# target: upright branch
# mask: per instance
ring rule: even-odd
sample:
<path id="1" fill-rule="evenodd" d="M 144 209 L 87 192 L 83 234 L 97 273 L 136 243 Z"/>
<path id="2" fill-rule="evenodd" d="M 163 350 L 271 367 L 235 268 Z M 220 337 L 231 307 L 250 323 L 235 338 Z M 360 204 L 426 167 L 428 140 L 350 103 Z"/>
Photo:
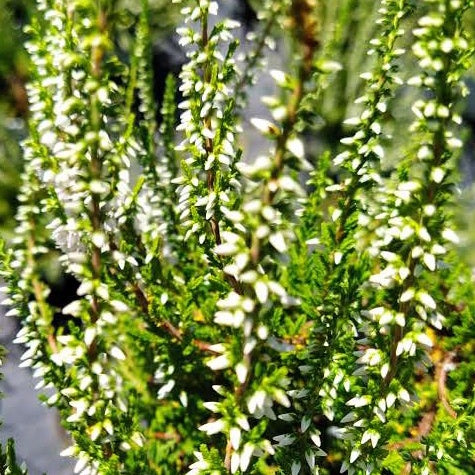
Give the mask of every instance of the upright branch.
<path id="1" fill-rule="evenodd" d="M 387 225 L 380 225 L 371 252 L 379 257 L 377 271 L 369 278 L 373 289 L 367 297 L 370 304 L 360 324 L 359 333 L 364 343 L 358 354 L 359 367 L 354 374 L 361 378 L 354 391 L 354 397 L 346 403 L 353 409 L 343 420 L 348 423 L 361 421 L 348 428 L 352 450 L 346 466 L 356 463 L 360 468 L 377 464 L 377 453 L 368 446 L 367 441 L 374 447 L 387 441 L 392 433 L 384 426 L 394 413 L 391 408 L 398 403 L 404 405 L 412 400 L 411 391 L 415 384 L 414 375 L 415 364 L 422 360 L 433 343 L 428 329 L 441 330 L 445 318 L 441 312 L 445 302 L 438 301 L 440 293 L 432 273 L 437 272 L 442 263 L 449 244 L 458 240 L 447 217 L 447 191 L 450 187 L 449 180 L 454 168 L 456 152 L 461 142 L 454 137 L 451 124 L 460 122 L 453 106 L 463 90 L 460 78 L 467 64 L 467 43 L 461 20 L 470 2 L 430 2 L 426 5 L 429 11 L 418 20 L 418 26 L 413 31 L 415 41 L 412 50 L 422 72 L 409 80 L 408 84 L 422 87 L 425 97 L 414 102 L 413 111 L 417 118 L 411 127 L 411 133 L 416 134 L 419 141 L 416 149 L 399 168 L 397 178 L 381 184 L 381 204 L 374 218 L 387 220 Z M 381 378 L 379 383 L 374 379 L 378 372 Z M 409 161 L 417 165 L 407 169 Z"/>

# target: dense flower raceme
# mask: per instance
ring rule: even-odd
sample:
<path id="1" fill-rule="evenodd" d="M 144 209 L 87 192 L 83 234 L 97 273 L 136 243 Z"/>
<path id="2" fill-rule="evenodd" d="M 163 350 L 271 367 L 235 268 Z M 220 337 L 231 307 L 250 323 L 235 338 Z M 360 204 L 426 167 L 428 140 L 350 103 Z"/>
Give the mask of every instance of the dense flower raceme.
<path id="1" fill-rule="evenodd" d="M 412 49 L 422 71 L 416 76 L 408 79 L 408 84 L 425 89 L 428 93 L 424 99 L 417 99 L 412 109 L 416 117 L 410 131 L 420 137 L 418 145 L 400 166 L 398 183 L 384 183 L 383 200 L 374 219 L 379 222 L 370 253 L 380 261 L 378 271 L 370 276 L 369 302 L 378 304 L 363 310 L 359 330 L 362 345 L 358 352 L 357 369 L 353 374 L 365 381 L 370 375 L 379 376 L 381 381 L 363 385 L 346 404 L 353 410 L 343 418 L 355 427 L 348 430 L 352 448 L 348 464 L 361 458 L 357 465 L 371 472 L 377 461 L 377 452 L 367 449 L 370 443 L 373 448 L 389 439 L 389 433 L 381 423 L 386 423 L 393 406 L 406 405 L 413 399 L 414 380 L 408 369 L 426 360 L 426 349 L 435 345 L 428 329 L 441 330 L 446 320 L 443 299 L 438 300 L 437 280 L 430 276 L 443 264 L 443 257 L 458 239 L 444 208 L 447 202 L 447 187 L 453 173 L 453 155 L 462 143 L 453 135 L 452 124 L 460 124 L 460 118 L 454 109 L 457 98 L 465 93 L 464 85 L 458 83 L 466 63 L 468 42 L 461 28 L 461 18 L 469 3 L 453 2 L 442 3 L 428 2 L 429 11 L 418 20 L 413 33 L 415 40 Z M 429 459 L 413 463 L 413 468 L 429 474 L 430 468 Z M 439 451 L 436 458 L 440 458 L 444 455 Z"/>
<path id="2" fill-rule="evenodd" d="M 436 462 L 451 470 L 465 470 L 463 447 L 470 435 L 470 384 L 450 381 L 449 368 L 466 381 L 473 365 L 468 352 L 472 284 L 461 270 L 449 246 L 458 241 L 450 217 L 455 161 L 461 143 L 455 133 L 460 122 L 456 104 L 466 91 L 462 79 L 474 49 L 463 22 L 470 0 L 380 0 L 376 32 L 368 50 L 370 71 L 361 73 L 361 95 L 356 104 L 358 115 L 344 122 L 349 131 L 338 154 L 320 153 L 315 158 L 303 141 L 317 127 L 314 108 L 342 67 L 319 39 L 327 1 L 287 0 L 264 2 L 257 14 L 261 26 L 250 35 L 251 51 L 244 55 L 235 36 L 241 27 L 236 20 L 218 18 L 218 2 L 206 0 L 185 2 L 178 34 L 188 59 L 178 78 L 168 77 L 158 125 L 151 64 L 152 45 L 147 0 L 143 0 L 127 67 L 115 52 L 114 33 L 122 8 L 112 1 L 40 0 L 28 47 L 34 69 L 29 87 L 31 135 L 24 143 L 25 166 L 19 200 L 17 233 L 10 252 L 2 250 L 1 270 L 8 296 L 4 302 L 23 324 L 16 341 L 26 346 L 21 365 L 32 367 L 40 388 L 53 388 L 45 403 L 57 407 L 74 443 L 62 455 L 77 457 L 76 474 L 154 473 L 167 474 L 275 473 L 288 474 L 401 472 L 430 473 Z M 284 31 L 292 55 L 288 71 L 270 70 L 276 93 L 262 99 L 269 109 L 269 118 L 247 117 L 245 101 L 264 64 L 265 52 Z M 409 88 L 415 88 L 414 119 L 405 149 L 396 149 L 390 135 L 392 103 Z M 62 308 L 54 308 L 46 273 L 51 260 L 78 282 L 77 298 Z M 258 129 L 268 150 L 259 156 L 241 146 L 245 123 Z M 396 166 L 386 160 L 387 150 L 404 157 Z M 397 446 L 405 456 L 397 458 L 387 450 Z"/>

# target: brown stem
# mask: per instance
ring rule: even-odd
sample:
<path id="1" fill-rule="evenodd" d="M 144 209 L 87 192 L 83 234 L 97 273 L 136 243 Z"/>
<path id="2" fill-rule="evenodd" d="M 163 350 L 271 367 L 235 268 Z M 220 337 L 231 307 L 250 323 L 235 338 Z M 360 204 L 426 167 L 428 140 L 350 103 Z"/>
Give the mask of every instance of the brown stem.
<path id="1" fill-rule="evenodd" d="M 449 415 L 453 418 L 457 418 L 457 414 L 451 406 L 448 398 L 446 384 L 448 367 L 452 364 L 455 357 L 455 352 L 449 352 L 441 362 L 437 365 L 436 376 L 438 396 L 441 403 Z"/>
<path id="2" fill-rule="evenodd" d="M 436 400 L 427 411 L 422 416 L 415 430 L 415 435 L 398 442 L 392 443 L 386 447 L 390 450 L 400 450 L 411 444 L 419 443 L 430 434 L 436 420 L 437 406 Z M 450 405 L 448 399 L 446 386 L 447 368 L 454 360 L 456 355 L 455 351 L 447 352 L 443 359 L 436 363 L 436 369 L 434 377 L 437 387 L 439 402 L 445 409 L 452 418 L 456 418 L 457 414 Z M 420 458 L 424 457 L 424 452 L 422 448 L 411 452 L 412 457 L 416 458 Z M 408 462 L 402 473 L 411 473 L 412 463 Z"/>
<path id="3" fill-rule="evenodd" d="M 136 282 L 132 286 L 133 291 L 141 308 L 142 312 L 148 316 L 150 316 L 149 307 L 149 302 L 147 297 L 144 292 Z M 157 326 L 167 332 L 171 336 L 179 341 L 183 341 L 184 337 L 183 331 L 174 326 L 168 319 L 163 319 Z M 192 339 L 192 344 L 197 348 L 202 351 L 207 352 L 214 354 L 219 354 L 211 349 L 210 350 L 211 344 L 210 343 L 197 339 Z"/>
<path id="4" fill-rule="evenodd" d="M 264 182 L 261 201 L 264 205 L 268 206 L 272 205 L 276 195 L 276 187 L 272 186 L 278 179 L 281 174 L 285 164 L 285 157 L 288 140 L 293 131 L 298 119 L 298 111 L 302 100 L 304 96 L 304 85 L 310 75 L 311 71 L 308 67 L 308 58 L 306 55 L 299 65 L 298 78 L 288 104 L 286 118 L 277 140 L 273 165 L 270 178 Z M 251 247 L 250 252 L 252 261 L 255 266 L 259 265 L 261 243 L 255 232 L 251 238 Z M 238 406 L 244 396 L 251 378 L 251 372 L 249 371 L 246 380 L 235 388 L 233 393 Z M 229 439 L 226 446 L 225 460 L 224 462 L 226 470 L 229 472 L 231 468 L 232 445 Z M 251 368 L 251 355 L 244 355 L 244 360 L 247 367 Z M 315 50 L 312 49 L 312 57 Z"/>
<path id="5" fill-rule="evenodd" d="M 38 305 L 39 310 L 44 321 L 51 324 L 51 318 L 50 318 L 46 307 L 47 303 L 44 297 L 43 283 L 33 274 L 31 282 L 32 285 L 34 298 Z M 33 250 L 35 247 L 35 242 L 33 232 L 35 223 L 31 218 L 30 223 L 31 230 L 27 240 L 27 256 L 28 266 L 32 269 L 36 269 L 37 266 L 33 257 Z M 48 330 L 47 341 L 50 348 L 53 353 L 57 353 L 57 343 L 54 334 L 54 329 L 51 325 Z"/>
<path id="6" fill-rule="evenodd" d="M 284 166 L 284 160 L 287 142 L 293 130 L 297 120 L 297 115 L 300 104 L 304 94 L 304 84 L 308 77 L 308 74 L 303 63 L 299 71 L 298 79 L 289 102 L 287 109 L 286 119 L 281 132 L 277 140 L 276 149 L 273 166 L 270 178 L 265 181 L 263 186 L 262 199 L 263 204 L 267 206 L 272 204 L 276 194 L 276 189 L 273 185 L 280 175 Z M 260 258 L 260 251 L 261 243 L 259 238 L 254 233 L 251 239 L 251 247 L 250 252 L 252 261 L 254 265 L 258 265 Z"/>
<path id="7" fill-rule="evenodd" d="M 436 416 L 436 412 L 435 405 L 433 405 L 428 411 L 423 414 L 415 430 L 417 434 L 412 437 L 408 437 L 401 441 L 392 443 L 387 446 L 390 451 L 402 449 L 408 445 L 420 442 L 421 440 L 429 434 L 432 429 Z"/>
<path id="8" fill-rule="evenodd" d="M 231 465 L 232 449 L 232 445 L 230 440 L 228 440 L 227 443 L 225 451 L 225 459 L 224 463 L 225 467 L 228 472 L 231 470 Z"/>
<path id="9" fill-rule="evenodd" d="M 92 233 L 102 231 L 102 219 L 100 205 L 100 195 L 92 192 L 91 201 L 90 220 L 92 228 Z M 92 74 L 96 80 L 100 80 L 102 72 L 102 64 L 105 54 L 104 47 L 99 43 L 93 47 L 91 52 L 92 62 Z M 93 145 L 91 150 L 90 175 L 91 180 L 100 180 L 102 175 L 102 161 L 99 152 L 97 140 Z M 101 253 L 101 249 L 93 243 L 91 260 L 91 264 L 93 279 L 97 281 L 101 281 L 101 270 L 102 266 Z M 101 124 L 98 95 L 93 95 L 91 99 L 91 123 L 95 132 L 100 132 Z M 91 307 L 92 311 L 91 320 L 93 324 L 97 321 L 100 315 L 100 304 L 95 292 L 92 296 L 92 302 Z M 101 8 L 98 14 L 97 23 L 101 34 L 107 29 L 107 19 L 106 12 Z"/>
<path id="10" fill-rule="evenodd" d="M 173 440 L 177 442 L 181 441 L 181 437 L 179 434 L 175 433 L 157 432 L 155 432 L 152 434 L 155 439 L 160 440 Z"/>

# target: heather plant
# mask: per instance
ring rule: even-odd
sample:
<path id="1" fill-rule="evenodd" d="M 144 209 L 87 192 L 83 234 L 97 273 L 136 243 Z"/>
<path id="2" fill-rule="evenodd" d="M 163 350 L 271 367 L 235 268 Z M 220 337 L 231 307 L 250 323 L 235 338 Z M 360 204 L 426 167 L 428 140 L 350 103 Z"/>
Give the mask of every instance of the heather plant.
<path id="1" fill-rule="evenodd" d="M 128 63 L 116 51 L 115 32 L 123 7 L 110 0 L 38 0 L 38 14 L 28 29 L 31 62 L 29 137 L 23 144 L 24 162 L 15 240 L 2 250 L 1 274 L 6 283 L 8 313 L 22 322 L 16 341 L 26 347 L 21 366 L 31 367 L 46 404 L 57 409 L 73 443 L 61 454 L 76 458 L 76 474 L 215 474 L 421 473 L 470 473 L 474 458 L 473 337 L 475 303 L 473 276 L 457 256 L 454 212 L 461 123 L 460 100 L 468 94 L 462 78 L 472 63 L 473 43 L 464 19 L 475 7 L 472 0 L 382 0 L 371 4 L 376 27 L 368 29 L 371 40 L 357 45 L 368 57 L 355 90 L 360 92 L 338 146 L 329 138 L 327 150 L 314 152 L 307 144 L 328 107 L 329 90 L 339 73 L 356 74 L 336 53 L 344 49 L 325 18 L 335 18 L 335 29 L 344 28 L 351 1 L 336 15 L 332 2 L 313 0 L 263 1 L 257 12 L 260 27 L 251 35 L 249 52 L 242 53 L 235 31 L 241 27 L 235 20 L 217 18 L 218 2 L 197 0 L 180 5 L 184 23 L 177 30 L 188 57 L 178 78 L 170 76 L 159 107 L 152 91 L 150 6 L 143 0 Z M 78 281 L 77 297 L 64 308 L 53 307 L 44 269 L 52 259 Z M 248 94 L 259 75 L 271 73 L 276 94 L 262 99 L 269 109 L 268 118 L 247 116 Z M 279 36 L 290 52 L 287 71 L 266 69 L 265 58 Z M 268 149 L 260 157 L 240 147 L 247 123 L 258 129 Z M 403 95 L 413 103 L 397 128 L 394 114 Z M 406 140 L 390 135 L 403 129 Z"/>

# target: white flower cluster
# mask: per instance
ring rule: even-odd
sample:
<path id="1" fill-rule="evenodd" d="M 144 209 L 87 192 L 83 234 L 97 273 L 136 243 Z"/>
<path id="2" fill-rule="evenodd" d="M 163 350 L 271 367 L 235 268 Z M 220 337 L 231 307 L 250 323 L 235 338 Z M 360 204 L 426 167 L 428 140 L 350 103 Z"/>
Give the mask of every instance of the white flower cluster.
<path id="1" fill-rule="evenodd" d="M 196 234 L 201 245 L 208 239 L 210 226 L 213 234 L 211 242 L 219 242 L 218 222 L 222 213 L 221 208 L 231 202 L 234 189 L 239 186 L 232 176 L 234 165 L 239 156 L 236 144 L 237 129 L 233 112 L 235 105 L 231 83 L 235 79 L 236 71 L 233 55 L 236 44 L 232 42 L 231 30 L 239 27 L 239 23 L 231 20 L 225 20 L 216 24 L 210 33 L 208 29 L 208 15 L 217 15 L 217 2 L 201 2 L 195 7 L 186 7 L 182 10 L 189 22 L 199 20 L 201 31 L 196 33 L 192 27 L 179 28 L 180 44 L 195 46 L 187 54 L 189 61 L 184 67 L 180 76 L 182 81 L 180 87 L 185 99 L 178 107 L 182 110 L 180 124 L 176 130 L 184 132 L 185 139 L 175 150 L 188 156 L 182 161 L 182 175 L 173 180 L 177 186 L 178 200 L 177 212 L 180 220 L 187 231 L 185 240 Z M 230 43 L 225 54 L 220 50 L 224 43 Z"/>
<path id="2" fill-rule="evenodd" d="M 290 402 L 285 392 L 288 383 L 285 377 L 278 377 L 272 384 L 257 380 L 252 385 L 259 388 L 252 391 L 246 389 L 253 378 L 253 356 L 257 349 L 262 352 L 267 344 L 272 346 L 272 338 L 266 325 L 259 320 L 273 308 L 274 302 L 288 307 L 297 303 L 274 278 L 276 262 L 282 260 L 293 237 L 292 227 L 279 209 L 282 203 L 297 203 L 304 193 L 300 185 L 287 171 L 286 160 L 288 155 L 303 161 L 303 145 L 288 125 L 277 125 L 262 119 L 253 119 L 252 123 L 262 133 L 274 141 L 274 145 L 266 156 L 257 158 L 253 164 L 235 163 L 239 156 L 235 150 L 235 132 L 219 129 L 227 95 L 231 93 L 224 84 L 217 90 L 196 74 L 201 62 L 213 62 L 217 55 L 211 36 L 205 44 L 201 35 L 190 29 L 182 29 L 181 34 L 187 44 L 199 44 L 203 47 L 191 53 L 191 61 L 182 74 L 182 89 L 187 100 L 180 107 L 185 109 L 180 128 L 185 131 L 187 138 L 182 148 L 192 153 L 182 168 L 190 170 L 179 181 L 181 219 L 187 220 L 194 213 L 193 208 L 202 208 L 205 221 L 216 219 L 218 209 L 223 219 L 216 222 L 220 229 L 213 254 L 225 262 L 224 271 L 229 277 L 232 289 L 227 296 L 219 301 L 214 321 L 221 326 L 239 329 L 242 334 L 242 343 L 238 349 L 225 342 L 211 347 L 219 354 L 208 361 L 208 366 L 215 371 L 233 367 L 235 387 L 233 396 L 235 413 L 204 425 L 200 429 L 210 435 L 220 432 L 225 434 L 231 446 L 229 468 L 232 473 L 248 470 L 252 453 L 256 455 L 262 450 L 271 454 L 275 451 L 267 439 L 251 443 L 246 441 L 250 425 L 247 421 L 249 416 L 259 419 L 265 416 L 275 420 L 274 401 L 288 408 Z M 210 187 L 204 196 L 197 196 L 197 191 L 206 189 L 199 176 L 207 172 L 208 186 L 217 173 L 216 162 L 225 170 L 235 165 L 243 180 L 241 194 L 245 199 L 237 210 L 231 196 L 222 190 L 218 195 Z M 209 466 L 201 459 L 191 466 L 191 473 L 197 473 Z M 225 413 L 226 403 L 206 403 L 214 412 Z M 203 224 L 190 220 L 190 233 L 203 232 Z M 204 242 L 206 235 L 202 234 L 199 241 Z M 271 260 L 265 264 L 265 256 Z M 200 10 L 201 17 L 207 13 Z M 227 28 L 222 30 L 227 36 Z"/>
<path id="3" fill-rule="evenodd" d="M 261 119 L 254 119 L 252 124 L 264 134 L 276 140 L 276 146 L 271 149 L 268 155 L 257 158 L 253 164 L 238 163 L 237 168 L 245 178 L 244 191 L 246 198 L 239 211 L 225 210 L 225 215 L 234 226 L 234 230 L 221 232 L 222 243 L 215 247 L 216 254 L 228 260 L 224 270 L 236 283 L 235 288 L 225 298 L 218 302 L 219 311 L 215 315 L 215 323 L 241 329 L 243 337 L 240 352 L 227 344 L 222 344 L 221 355 L 209 361 L 208 365 L 214 369 L 234 368 L 236 381 L 235 396 L 236 406 L 247 410 L 248 415 L 258 419 L 264 416 L 275 420 L 276 415 L 273 409 L 274 401 L 288 408 L 291 403 L 285 391 L 287 378 L 279 378 L 274 384 L 266 386 L 252 377 L 253 353 L 264 351 L 265 346 L 280 350 L 266 324 L 260 321 L 277 305 L 287 307 L 298 304 L 298 300 L 289 295 L 282 285 L 274 278 L 276 262 L 282 261 L 294 236 L 288 218 L 284 219 L 279 205 L 283 202 L 296 204 L 304 193 L 298 182 L 287 173 L 283 158 L 288 155 L 303 160 L 303 146 L 299 139 L 289 134 L 283 145 L 279 143 L 279 137 L 286 133 L 282 127 Z M 234 444 L 230 462 L 231 472 L 235 473 L 239 468 L 245 472 L 249 463 L 250 445 Z M 267 439 L 263 439 L 260 446 L 255 444 L 256 456 L 261 449 L 273 454 L 274 450 Z M 232 423 L 227 423 L 220 430 L 231 440 Z M 245 390 L 252 379 L 260 388 L 251 393 Z M 282 153 L 282 163 L 276 163 Z M 267 263 L 263 256 L 272 257 Z M 250 430 L 248 425 L 243 430 Z"/>
<path id="4" fill-rule="evenodd" d="M 409 80 L 409 84 L 417 86 L 430 93 L 431 98 L 417 99 L 413 108 L 416 119 L 411 128 L 411 132 L 421 137 L 418 148 L 412 161 L 414 165 L 409 178 L 396 183 L 395 189 L 384 181 L 379 191 L 381 204 L 374 216 L 378 223 L 370 251 L 379 261 L 379 270 L 369 278 L 375 293 L 386 298 L 384 304 L 364 311 L 359 331 L 361 349 L 357 351 L 357 368 L 352 375 L 361 378 L 360 392 L 346 403 L 353 409 L 342 419 L 353 448 L 349 459 L 343 466 L 351 472 L 358 468 L 369 471 L 375 467 L 369 447 L 384 443 L 381 427 L 387 421 L 387 412 L 396 404 L 409 404 L 413 398 L 399 377 L 400 361 L 413 364 L 424 358 L 425 351 L 435 343 L 426 331 L 430 326 L 441 330 L 444 319 L 435 296 L 430 293 L 436 281 L 429 275 L 437 271 L 440 261 L 447 252 L 447 248 L 458 239 L 438 207 L 444 184 L 454 165 L 451 158 L 460 144 L 450 129 L 450 123 L 460 124 L 460 118 L 453 111 L 454 98 L 462 89 L 456 85 L 462 70 L 453 49 L 460 48 L 460 58 L 468 44 L 459 34 L 457 26 L 457 7 L 448 2 L 427 1 L 430 13 L 420 19 L 413 33 L 416 39 L 412 49 L 422 71 L 420 75 Z M 440 25 L 450 23 L 454 26 L 452 38 L 441 37 Z M 379 387 L 367 386 L 367 381 L 378 376 L 382 379 Z M 449 86 L 441 76 L 452 77 L 453 81 Z"/>
<path id="5" fill-rule="evenodd" d="M 37 67 L 37 73 L 28 89 L 31 111 L 30 124 L 35 133 L 25 143 L 26 178 L 22 195 L 25 205 L 19 208 L 18 217 L 22 231 L 18 238 L 18 247 L 12 265 L 21 268 L 21 277 L 16 286 L 25 293 L 12 296 L 12 300 L 24 299 L 28 315 L 16 341 L 28 347 L 22 358 L 24 366 L 32 366 L 40 380 L 37 388 L 54 386 L 57 391 L 47 402 L 70 414 L 66 419 L 71 428 L 86 426 L 92 443 L 107 444 L 115 436 L 114 425 L 129 414 L 122 397 L 123 381 L 115 366 L 127 357 L 120 347 L 121 338 L 116 334 L 114 343 L 106 342 L 105 335 L 110 338 L 118 318 L 129 312 L 128 305 L 113 295 L 113 291 L 103 280 L 102 259 L 114 253 L 109 244 L 111 236 L 116 235 L 130 190 L 128 186 L 130 161 L 140 147 L 133 141 L 129 142 L 126 135 L 115 140 L 112 135 L 120 128 L 119 119 L 108 112 L 121 88 L 100 71 L 104 66 L 99 59 L 105 54 L 106 34 L 86 19 L 75 20 L 75 8 L 94 7 L 86 2 L 56 2 L 54 7 L 40 3 L 40 9 L 49 26 L 31 32 L 34 36 L 27 48 Z M 66 272 L 73 275 L 80 283 L 77 293 L 79 298 L 62 309 L 62 315 L 79 318 L 84 322 L 81 332 L 56 336 L 48 333 L 54 313 L 46 301 L 48 291 L 38 277 L 37 261 L 49 250 L 33 223 L 41 223 L 41 213 L 56 217 L 47 227 L 56 246 L 61 252 L 60 262 Z M 91 459 L 89 448 L 83 443 L 72 450 L 80 457 L 75 473 L 90 474 L 98 472 L 100 463 Z M 122 261 L 137 264 L 131 256 L 126 257 L 115 251 L 113 259 L 120 267 Z M 133 429 L 122 441 L 124 452 L 129 447 Z M 36 300 L 29 302 L 28 292 L 32 292 Z M 117 210 L 115 215 L 108 210 Z"/>
<path id="6" fill-rule="evenodd" d="M 360 75 L 366 82 L 365 94 L 356 100 L 357 104 L 363 104 L 364 108 L 360 115 L 344 121 L 347 125 L 356 128 L 357 132 L 351 136 L 340 140 L 346 149 L 334 158 L 333 162 L 342 172 L 342 183 L 327 186 L 326 192 L 342 194 L 343 198 L 329 212 L 335 230 L 335 241 L 330 266 L 334 274 L 338 275 L 341 264 L 349 260 L 356 249 L 353 235 L 346 230 L 353 213 L 363 214 L 371 204 L 371 187 L 382 182 L 380 174 L 381 161 L 384 157 L 382 122 L 382 118 L 387 108 L 387 103 L 394 91 L 395 86 L 402 82 L 397 73 L 397 59 L 406 52 L 396 47 L 396 41 L 404 34 L 400 27 L 403 18 L 408 10 L 408 1 L 382 1 L 378 21 L 385 33 L 370 41 L 373 48 L 368 53 L 375 57 L 375 64 L 372 71 Z M 299 404 L 299 413 L 292 418 L 292 422 L 308 421 L 308 432 L 297 426 L 298 438 L 294 437 L 292 441 L 313 440 L 312 436 L 317 429 L 314 425 L 314 416 L 319 410 L 331 421 L 335 420 L 335 401 L 347 398 L 351 388 L 353 376 L 347 373 L 350 369 L 348 359 L 345 355 L 339 354 L 336 341 L 327 338 L 324 342 L 324 348 L 320 348 L 321 342 L 317 345 L 317 350 L 327 362 L 327 366 L 320 362 L 318 375 L 312 375 L 313 366 L 308 365 L 300 367 L 303 378 L 314 377 L 319 384 L 315 390 L 308 393 Z M 352 310 L 347 309 L 343 312 L 334 307 L 342 304 L 329 299 L 320 312 L 318 325 L 327 328 L 335 326 L 336 316 Z M 309 452 L 305 454 L 306 462 L 312 473 L 318 473 L 319 469 L 318 458 L 327 454 L 317 444 L 308 442 Z M 353 323 L 349 321 L 338 332 L 335 328 L 329 338 L 337 336 L 343 341 L 342 332 L 348 340 L 355 338 L 359 335 Z M 285 452 L 288 457 L 297 458 L 292 467 L 293 473 L 300 473 L 303 461 L 295 451 L 290 450 Z M 341 438 L 349 438 L 344 428 L 336 432 L 335 436 Z M 349 295 L 348 299 L 355 299 L 357 295 Z M 318 338 L 318 329 L 316 334 L 311 338 Z M 335 278 L 329 275 L 328 282 Z M 353 245 L 348 245 L 349 239 Z"/>

